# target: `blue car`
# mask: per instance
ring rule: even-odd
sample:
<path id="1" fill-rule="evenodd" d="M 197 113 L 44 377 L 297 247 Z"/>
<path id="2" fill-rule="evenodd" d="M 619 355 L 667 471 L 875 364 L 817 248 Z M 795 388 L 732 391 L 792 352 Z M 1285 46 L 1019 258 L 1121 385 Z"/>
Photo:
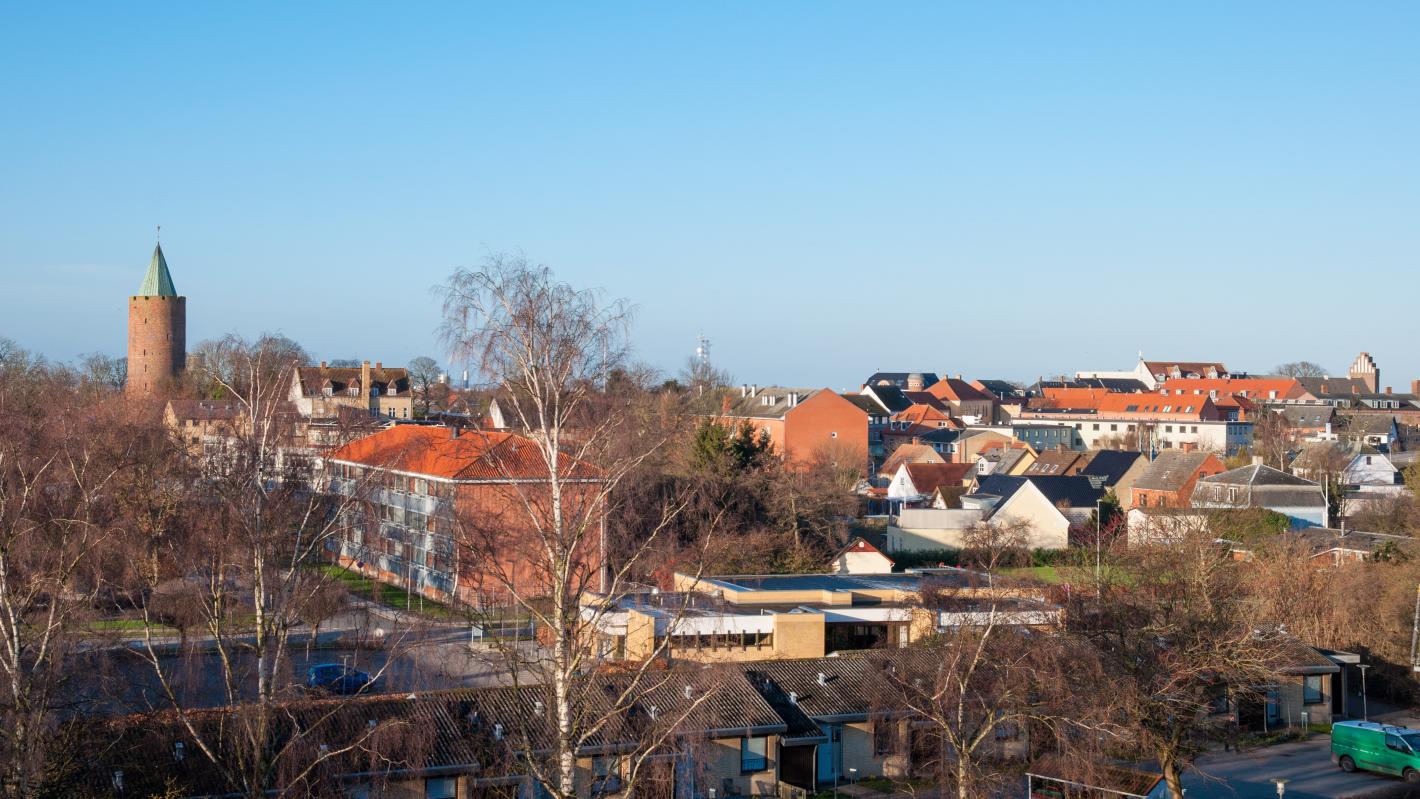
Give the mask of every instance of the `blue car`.
<path id="1" fill-rule="evenodd" d="M 307 672 L 306 685 L 308 689 L 340 695 L 353 695 L 374 689 L 375 681 L 368 673 L 336 663 L 330 663 L 311 666 Z"/>

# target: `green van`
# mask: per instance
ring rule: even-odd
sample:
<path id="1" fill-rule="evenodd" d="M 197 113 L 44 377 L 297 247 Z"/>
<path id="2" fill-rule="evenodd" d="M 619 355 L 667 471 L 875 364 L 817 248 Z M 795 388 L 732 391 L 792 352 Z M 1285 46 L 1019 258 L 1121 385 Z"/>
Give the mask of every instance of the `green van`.
<path id="1" fill-rule="evenodd" d="M 1420 782 L 1420 731 L 1373 722 L 1343 721 L 1332 725 L 1332 760 L 1343 770 L 1349 772 L 1361 769 L 1402 776 L 1409 782 Z"/>

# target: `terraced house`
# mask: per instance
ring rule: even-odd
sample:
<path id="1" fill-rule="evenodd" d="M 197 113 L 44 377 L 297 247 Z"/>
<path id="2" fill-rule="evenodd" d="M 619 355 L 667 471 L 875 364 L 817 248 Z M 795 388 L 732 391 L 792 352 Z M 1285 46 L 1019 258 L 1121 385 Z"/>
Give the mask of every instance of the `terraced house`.
<path id="1" fill-rule="evenodd" d="M 597 676 L 589 686 L 587 714 L 607 722 L 589 734 L 576 755 L 576 794 L 585 799 L 623 795 L 676 799 L 745 796 L 804 796 L 827 791 L 854 779 L 909 776 L 918 752 L 933 748 L 914 744 L 922 736 L 906 713 L 876 710 L 873 695 L 886 670 L 921 667 L 915 652 L 880 652 L 841 657 L 674 670 L 655 674 L 620 704 L 622 676 Z M 289 702 L 279 708 L 287 724 L 272 725 L 266 746 L 289 757 L 299 778 L 290 788 L 301 795 L 401 799 L 534 799 L 548 794 L 531 775 L 530 763 L 546 764 L 553 732 L 548 688 L 535 685 Z M 234 733 L 242 707 L 188 711 L 189 728 L 173 714 L 117 718 L 75 731 L 94 756 L 74 765 L 69 777 L 76 796 L 238 796 L 230 779 L 202 753 L 192 731 L 221 758 L 236 758 L 242 743 Z M 302 771 L 300 757 L 321 759 L 317 767 Z"/>

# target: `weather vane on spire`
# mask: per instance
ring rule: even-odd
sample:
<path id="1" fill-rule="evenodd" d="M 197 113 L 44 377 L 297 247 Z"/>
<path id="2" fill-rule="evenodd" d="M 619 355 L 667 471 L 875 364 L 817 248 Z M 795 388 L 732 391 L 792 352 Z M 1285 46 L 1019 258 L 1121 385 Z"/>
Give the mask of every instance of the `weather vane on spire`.
<path id="1" fill-rule="evenodd" d="M 160 242 L 161 225 L 160 224 L 156 226 L 155 240 Z"/>

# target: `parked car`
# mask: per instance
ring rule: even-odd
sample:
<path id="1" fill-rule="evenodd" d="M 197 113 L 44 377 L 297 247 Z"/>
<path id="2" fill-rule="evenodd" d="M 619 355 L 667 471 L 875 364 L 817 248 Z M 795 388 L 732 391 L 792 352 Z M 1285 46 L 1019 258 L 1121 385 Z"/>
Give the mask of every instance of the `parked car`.
<path id="1" fill-rule="evenodd" d="M 1408 782 L 1420 782 L 1420 731 L 1373 722 L 1357 721 L 1335 722 L 1332 727 L 1332 760 L 1343 770 L 1349 772 L 1360 769 L 1401 776 Z"/>
<path id="2" fill-rule="evenodd" d="M 373 690 L 376 680 L 367 673 L 338 663 L 312 665 L 307 672 L 306 687 L 311 690 L 327 692 L 340 695 L 352 695 Z"/>

